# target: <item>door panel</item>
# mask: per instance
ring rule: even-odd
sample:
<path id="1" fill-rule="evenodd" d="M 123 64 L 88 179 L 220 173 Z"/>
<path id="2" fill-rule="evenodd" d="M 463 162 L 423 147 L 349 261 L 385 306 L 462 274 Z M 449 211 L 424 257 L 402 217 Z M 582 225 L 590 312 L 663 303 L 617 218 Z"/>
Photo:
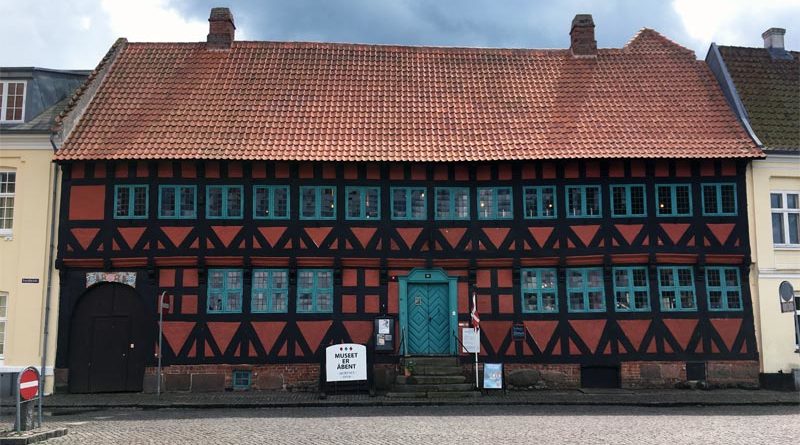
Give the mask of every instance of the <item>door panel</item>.
<path id="1" fill-rule="evenodd" d="M 448 286 L 444 284 L 410 284 L 407 291 L 408 319 L 408 351 L 412 354 L 446 354 L 450 353 L 449 324 L 449 309 Z"/>
<path id="2" fill-rule="evenodd" d="M 92 341 L 89 368 L 90 392 L 103 392 L 124 391 L 128 365 L 128 352 L 130 340 L 129 317 L 96 317 L 93 321 Z"/>

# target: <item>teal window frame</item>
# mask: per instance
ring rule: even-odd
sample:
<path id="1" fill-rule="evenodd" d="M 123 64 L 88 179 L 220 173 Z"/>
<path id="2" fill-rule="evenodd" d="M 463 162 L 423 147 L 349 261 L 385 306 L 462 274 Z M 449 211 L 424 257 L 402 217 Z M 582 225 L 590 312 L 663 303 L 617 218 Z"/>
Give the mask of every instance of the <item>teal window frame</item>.
<path id="1" fill-rule="evenodd" d="M 193 185 L 159 185 L 158 202 L 158 207 L 159 219 L 193 219 L 197 218 L 197 186 Z M 164 203 L 163 198 L 164 190 L 173 189 L 175 196 L 175 216 L 168 216 L 164 215 L 163 208 Z M 181 210 L 183 206 L 183 195 L 182 190 L 187 189 L 192 191 L 192 215 L 182 215 Z"/>
<path id="2" fill-rule="evenodd" d="M 525 219 L 553 219 L 557 217 L 557 205 L 556 186 L 528 186 L 523 188 L 523 213 Z M 545 214 L 546 210 L 544 199 L 545 189 L 549 189 L 552 194 L 551 202 L 550 215 Z M 533 194 L 536 206 L 535 212 L 530 210 L 528 196 Z"/>
<path id="3" fill-rule="evenodd" d="M 251 303 L 250 310 L 253 313 L 288 313 L 289 273 L 287 269 L 252 269 Z M 263 308 L 257 306 L 256 302 L 263 299 Z M 280 282 L 275 278 L 280 277 Z M 263 277 L 259 275 L 264 273 Z"/>
<path id="4" fill-rule="evenodd" d="M 738 213 L 738 203 L 736 185 L 735 183 L 701 183 L 702 205 L 702 212 L 703 216 L 736 216 Z M 732 187 L 733 195 L 733 211 L 724 211 L 723 208 L 723 193 L 722 195 L 723 187 Z M 706 208 L 706 200 L 707 188 L 713 188 L 713 192 L 715 193 L 716 205 L 716 209 L 711 210 Z"/>
<path id="5" fill-rule="evenodd" d="M 435 209 L 434 214 L 435 220 L 470 220 L 470 193 L 468 187 L 434 187 L 434 193 L 435 203 L 434 205 Z M 461 193 L 466 197 L 465 206 L 466 215 L 462 216 L 458 216 L 458 209 L 457 194 Z M 446 203 L 442 203 L 440 199 L 440 192 L 444 192 L 448 192 Z M 447 208 L 447 215 L 440 215 L 440 209 L 446 204 Z"/>
<path id="6" fill-rule="evenodd" d="M 688 217 L 693 215 L 693 209 L 692 188 L 691 184 L 687 184 L 657 184 L 655 200 L 656 204 L 656 215 L 659 217 Z M 688 212 L 682 213 L 678 211 L 678 187 L 687 189 Z M 661 190 L 669 190 L 670 201 L 668 212 L 666 206 L 661 201 Z"/>
<path id="7" fill-rule="evenodd" d="M 573 185 L 565 187 L 565 199 L 567 218 L 600 218 L 603 216 L 602 201 L 602 188 L 598 185 Z M 589 189 L 595 189 L 597 193 L 597 214 L 590 215 L 586 214 L 588 209 L 587 204 L 587 195 L 586 191 Z M 580 190 L 581 192 L 580 214 L 572 214 L 570 203 L 571 190 Z"/>
<path id="8" fill-rule="evenodd" d="M 244 190 L 243 186 L 235 185 L 208 185 L 206 188 L 206 219 L 243 219 Z M 211 209 L 210 204 L 212 191 L 219 189 L 221 192 L 221 215 L 210 215 Z M 239 190 L 239 206 L 238 215 L 229 215 L 229 190 Z"/>
<path id="9" fill-rule="evenodd" d="M 598 267 L 591 267 L 587 268 L 566 268 L 567 302 L 568 313 L 597 313 L 606 311 L 605 292 L 605 282 L 603 274 L 603 269 Z M 600 292 L 601 307 L 592 308 L 592 301 L 591 294 Z M 582 298 L 582 308 L 577 308 L 573 306 L 572 294 L 581 294 Z M 578 273 L 581 277 L 581 286 L 574 286 L 571 281 L 572 275 Z M 590 281 L 590 276 L 599 273 L 599 284 L 595 284 Z"/>
<path id="10" fill-rule="evenodd" d="M 650 300 L 649 275 L 647 267 L 636 266 L 638 267 L 614 267 L 612 270 L 612 276 L 614 296 L 614 307 L 617 312 L 643 312 L 650 311 Z M 637 293 L 644 293 L 644 300 L 645 304 L 641 307 L 637 302 Z M 620 272 L 626 275 L 626 284 L 620 284 L 618 279 Z M 644 277 L 644 284 L 637 284 L 635 277 L 637 273 Z M 625 294 L 625 299 L 627 303 L 627 307 L 619 303 L 621 294 Z"/>
<path id="11" fill-rule="evenodd" d="M 234 390 L 249 390 L 251 386 L 252 378 L 252 372 L 248 370 L 234 370 L 232 374 L 232 386 Z"/>
<path id="12" fill-rule="evenodd" d="M 742 295 L 740 271 L 735 267 L 706 267 L 706 288 L 708 307 L 710 311 L 743 311 L 742 300 Z M 720 304 L 717 308 L 712 305 L 712 292 L 718 292 L 720 297 Z M 732 272 L 735 279 L 735 284 L 728 284 L 728 273 Z M 735 296 L 737 307 L 731 307 L 731 296 Z M 715 284 L 712 280 L 712 275 L 718 274 L 719 281 Z"/>
<path id="13" fill-rule="evenodd" d="M 381 191 L 380 187 L 374 186 L 345 186 L 345 220 L 365 220 L 372 221 L 381 219 Z M 367 197 L 370 192 L 374 192 L 376 196 L 375 205 L 376 212 L 374 216 L 367 215 Z M 359 214 L 356 216 L 351 215 L 351 206 L 350 196 L 351 192 L 357 192 L 359 199 Z"/>
<path id="14" fill-rule="evenodd" d="M 297 296 L 296 309 L 296 313 L 333 313 L 333 301 L 334 297 L 333 286 L 333 269 L 298 269 L 297 274 L 297 279 L 296 298 Z M 320 273 L 329 273 L 328 281 L 330 285 L 324 287 L 320 285 Z M 320 307 L 320 302 L 319 295 L 328 293 L 329 299 L 327 307 Z M 301 296 L 305 294 L 309 294 L 309 304 L 307 309 L 301 302 Z M 306 273 L 312 273 L 312 281 L 310 286 L 304 282 L 305 278 L 302 275 Z"/>
<path id="15" fill-rule="evenodd" d="M 659 293 L 659 298 L 661 310 L 665 312 L 682 312 L 697 311 L 697 304 L 694 273 L 693 267 L 689 266 L 665 266 L 657 268 L 657 278 Z M 691 285 L 680 284 L 680 272 L 689 270 Z M 665 302 L 665 294 L 669 292 L 674 293 L 674 303 L 675 307 L 669 307 Z M 691 292 L 692 298 L 692 306 L 688 306 L 683 303 L 683 292 Z M 663 284 L 663 278 L 666 271 L 671 278 L 671 284 L 667 285 Z"/>
<path id="16" fill-rule="evenodd" d="M 559 309 L 558 298 L 558 276 L 556 268 L 526 268 L 520 270 L 520 282 L 522 313 L 557 313 Z M 527 303 L 529 299 L 535 299 L 535 308 L 533 308 Z M 550 280 L 552 287 L 547 287 L 545 279 L 549 275 Z M 548 296 L 552 304 L 544 304 Z M 534 281 L 532 285 L 527 278 L 532 277 Z"/>
<path id="17" fill-rule="evenodd" d="M 643 184 L 626 184 L 624 185 L 610 185 L 611 201 L 611 209 L 612 217 L 647 217 L 647 204 L 646 189 Z M 639 213 L 635 213 L 632 211 L 633 205 L 633 195 L 632 190 L 635 188 L 641 190 L 642 205 L 641 206 L 642 211 Z M 624 199 L 625 213 L 617 213 L 617 190 L 624 190 Z"/>
<path id="18" fill-rule="evenodd" d="M 243 273 L 243 269 L 208 269 L 207 292 L 207 302 L 206 306 L 208 314 L 242 313 Z M 220 282 L 221 286 L 212 286 L 215 279 L 214 275 L 221 272 L 222 278 Z M 219 296 L 220 306 L 212 305 L 212 298 Z M 232 296 L 236 298 L 236 303 L 233 307 L 230 301 Z M 234 280 L 231 274 L 235 274 L 239 276 Z"/>
<path id="19" fill-rule="evenodd" d="M 301 186 L 299 195 L 299 219 L 304 220 L 333 220 L 337 219 L 337 211 L 336 207 L 337 195 L 337 187 L 333 185 L 324 185 L 320 186 Z M 322 204 L 323 190 L 332 190 L 332 204 L 331 209 L 333 213 L 329 216 L 323 215 L 322 208 Z M 314 214 L 310 216 L 304 214 L 306 196 L 305 192 L 309 190 L 314 190 Z"/>
<path id="20" fill-rule="evenodd" d="M 253 219 L 279 220 L 290 219 L 290 187 L 287 185 L 257 185 L 253 187 Z M 276 210 L 276 200 L 275 195 L 277 190 L 284 190 L 286 198 L 285 207 L 285 215 L 277 215 Z M 272 214 L 260 215 L 258 211 L 258 194 L 262 191 L 266 193 L 267 211 L 273 212 Z"/>
<path id="21" fill-rule="evenodd" d="M 408 187 L 390 187 L 390 193 L 389 200 L 391 208 L 391 220 L 428 220 L 427 199 L 425 195 L 427 192 L 427 187 L 416 187 L 410 186 Z M 396 192 L 403 192 L 405 199 L 405 215 L 400 215 L 396 214 L 395 202 L 394 198 Z M 413 200 L 414 192 L 421 192 L 422 206 L 422 214 L 418 216 L 414 216 L 413 211 Z"/>
<path id="22" fill-rule="evenodd" d="M 476 191 L 476 201 L 478 217 L 479 220 L 508 220 L 513 219 L 513 210 L 514 204 L 512 187 L 478 187 Z M 509 206 L 510 204 L 508 215 L 499 215 L 499 204 L 498 197 L 500 191 L 507 191 L 509 198 Z M 482 191 L 491 191 L 491 197 L 492 201 L 489 207 L 488 215 L 485 215 L 482 209 L 487 206 L 482 205 Z"/>
<path id="23" fill-rule="evenodd" d="M 139 184 L 129 185 L 114 185 L 114 219 L 147 219 L 149 215 L 149 186 Z M 135 193 L 136 189 L 145 190 L 144 215 L 134 215 L 135 207 Z M 119 207 L 118 207 L 121 190 L 127 190 L 128 194 L 127 213 L 126 215 L 121 215 L 118 213 Z"/>

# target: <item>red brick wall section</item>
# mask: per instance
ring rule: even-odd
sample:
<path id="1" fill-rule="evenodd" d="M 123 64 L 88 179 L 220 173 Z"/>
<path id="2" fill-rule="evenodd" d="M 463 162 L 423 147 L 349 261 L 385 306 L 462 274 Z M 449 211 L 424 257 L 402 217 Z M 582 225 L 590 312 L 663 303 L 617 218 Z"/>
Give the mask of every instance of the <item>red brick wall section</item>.
<path id="1" fill-rule="evenodd" d="M 233 370 L 248 370 L 252 372 L 251 383 L 251 388 L 257 390 L 317 391 L 319 379 L 319 364 L 275 364 L 249 365 L 207 364 L 205 365 L 175 365 L 164 367 L 162 371 L 163 375 L 172 374 L 225 374 L 225 389 L 231 389 L 233 385 L 232 380 Z M 154 367 L 147 367 L 146 374 L 156 374 L 158 369 Z"/>

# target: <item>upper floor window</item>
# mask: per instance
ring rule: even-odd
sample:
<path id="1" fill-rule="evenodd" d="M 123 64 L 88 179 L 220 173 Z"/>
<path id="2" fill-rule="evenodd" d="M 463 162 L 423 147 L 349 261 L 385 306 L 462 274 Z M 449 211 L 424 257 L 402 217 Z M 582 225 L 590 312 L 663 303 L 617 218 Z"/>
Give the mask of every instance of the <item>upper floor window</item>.
<path id="1" fill-rule="evenodd" d="M 657 216 L 691 216 L 692 212 L 691 185 L 686 184 L 672 184 L 668 185 L 656 185 L 657 199 Z"/>
<path id="2" fill-rule="evenodd" d="M 251 301 L 251 312 L 286 313 L 288 306 L 288 271 L 284 269 L 257 269 L 253 271 Z"/>
<path id="3" fill-rule="evenodd" d="M 241 307 L 243 283 L 241 269 L 210 269 L 208 277 L 208 313 L 241 313 Z"/>
<path id="4" fill-rule="evenodd" d="M 596 312 L 605 311 L 605 301 L 603 272 L 601 268 L 576 268 L 567 270 L 567 290 L 568 308 L 570 312 Z"/>
<path id="5" fill-rule="evenodd" d="M 523 191 L 524 217 L 528 219 L 551 218 L 556 218 L 555 197 L 555 187 L 551 186 L 540 186 L 536 187 L 524 187 Z"/>
<path id="6" fill-rule="evenodd" d="M 479 219 L 513 219 L 512 191 L 511 187 L 477 188 L 478 198 L 478 215 Z"/>
<path id="7" fill-rule="evenodd" d="M 300 189 L 301 200 L 300 205 L 300 219 L 336 219 L 336 188 L 333 186 L 302 186 Z"/>
<path id="8" fill-rule="evenodd" d="M 703 215 L 712 216 L 732 216 L 737 214 L 737 202 L 735 184 L 731 183 L 724 184 L 703 184 L 702 186 Z"/>
<path id="9" fill-rule="evenodd" d="M 269 186 L 254 186 L 254 203 L 253 212 L 256 219 L 289 219 L 289 187 L 285 185 L 273 185 Z"/>
<path id="10" fill-rule="evenodd" d="M 521 272 L 521 282 L 522 306 L 523 312 L 536 313 L 558 312 L 557 293 L 557 275 L 555 269 L 536 268 L 534 269 L 523 269 Z"/>
<path id="11" fill-rule="evenodd" d="M 614 288 L 615 306 L 617 311 L 646 311 L 650 309 L 649 296 L 649 281 L 646 267 L 616 267 L 613 269 L 614 281 Z"/>
<path id="12" fill-rule="evenodd" d="M 658 267 L 657 271 L 658 275 L 658 283 L 662 311 L 677 311 L 696 310 L 696 305 L 694 279 L 693 271 L 692 267 L 684 266 L 678 267 Z"/>
<path id="13" fill-rule="evenodd" d="M 15 199 L 15 191 L 16 173 L 12 171 L 0 171 L 0 234 L 5 235 L 10 235 L 13 227 L 13 219 Z"/>
<path id="14" fill-rule="evenodd" d="M 601 217 L 601 191 L 599 186 L 566 186 L 567 202 L 567 217 L 582 217 L 597 218 Z"/>
<path id="15" fill-rule="evenodd" d="M 243 190 L 242 186 L 207 186 L 206 216 L 210 219 L 220 219 L 224 218 L 239 219 L 243 217 Z"/>
<path id="16" fill-rule="evenodd" d="M 770 195 L 772 218 L 772 223 L 773 243 L 777 246 L 787 246 L 800 247 L 800 193 L 796 192 L 774 192 Z"/>
<path id="17" fill-rule="evenodd" d="M 5 81 L 0 83 L 0 122 L 22 122 L 24 119 L 25 93 L 26 81 Z"/>
<path id="18" fill-rule="evenodd" d="M 148 217 L 148 199 L 149 189 L 147 185 L 115 185 L 114 218 L 144 219 Z"/>
<path id="19" fill-rule="evenodd" d="M 391 187 L 392 219 L 399 220 L 423 220 L 427 219 L 427 202 L 425 196 L 426 189 L 423 187 Z"/>
<path id="20" fill-rule="evenodd" d="M 741 287 L 739 274 L 739 270 L 734 267 L 708 267 L 706 270 L 706 280 L 709 310 L 742 310 Z"/>
<path id="21" fill-rule="evenodd" d="M 612 216 L 617 217 L 639 217 L 646 216 L 646 208 L 645 189 L 644 185 L 611 185 L 612 211 Z"/>
<path id="22" fill-rule="evenodd" d="M 465 187 L 437 187 L 435 190 L 435 203 L 436 211 L 435 218 L 438 220 L 464 220 L 469 219 L 469 189 Z"/>
<path id="23" fill-rule="evenodd" d="M 345 217 L 349 220 L 375 220 L 380 218 L 380 187 L 362 187 L 348 186 L 345 191 L 346 197 L 346 208 Z"/>
<path id="24" fill-rule="evenodd" d="M 196 186 L 192 185 L 176 186 L 178 185 L 161 185 L 159 188 L 159 218 L 168 218 L 187 219 L 196 218 Z"/>
<path id="25" fill-rule="evenodd" d="M 329 269 L 299 269 L 297 277 L 297 312 L 327 313 L 332 312 L 333 290 L 333 271 Z"/>

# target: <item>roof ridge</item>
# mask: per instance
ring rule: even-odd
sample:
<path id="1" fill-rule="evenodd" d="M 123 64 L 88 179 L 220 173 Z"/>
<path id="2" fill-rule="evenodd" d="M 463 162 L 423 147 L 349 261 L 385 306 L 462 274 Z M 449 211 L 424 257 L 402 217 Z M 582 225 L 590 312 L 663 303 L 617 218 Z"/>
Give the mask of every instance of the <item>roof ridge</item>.
<path id="1" fill-rule="evenodd" d="M 629 51 L 633 50 L 640 44 L 648 39 L 653 39 L 663 44 L 666 49 L 672 49 L 684 54 L 691 55 L 693 59 L 697 59 L 694 51 L 680 44 L 651 28 L 643 27 L 624 45 L 622 49 Z"/>

